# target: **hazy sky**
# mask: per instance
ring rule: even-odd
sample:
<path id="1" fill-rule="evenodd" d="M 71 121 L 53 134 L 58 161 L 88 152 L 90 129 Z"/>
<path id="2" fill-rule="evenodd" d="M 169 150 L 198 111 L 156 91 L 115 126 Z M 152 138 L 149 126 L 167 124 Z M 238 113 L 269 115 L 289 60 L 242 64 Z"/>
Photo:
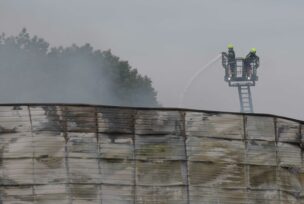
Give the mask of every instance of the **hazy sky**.
<path id="1" fill-rule="evenodd" d="M 165 106 L 176 107 L 182 90 L 194 73 L 225 49 L 228 43 L 233 43 L 238 56 L 244 56 L 251 47 L 256 47 L 261 60 L 261 66 L 258 71 L 260 81 L 252 91 L 254 100 L 255 112 L 273 113 L 286 116 L 304 119 L 304 67 L 303 63 L 304 45 L 304 0 L 298 0 L 200 0 L 108 0 L 0 0 L 0 31 L 9 34 L 17 34 L 25 26 L 30 33 L 44 38 L 54 46 L 60 45 L 83 44 L 88 42 L 98 49 L 109 49 L 124 60 L 128 60 L 132 66 L 138 69 L 140 73 L 145 74 L 152 78 L 154 86 L 159 94 L 159 101 Z M 187 92 L 183 107 L 216 110 L 239 111 L 239 106 L 237 90 L 233 88 L 228 88 L 223 79 L 224 72 L 219 62 L 204 72 Z"/>

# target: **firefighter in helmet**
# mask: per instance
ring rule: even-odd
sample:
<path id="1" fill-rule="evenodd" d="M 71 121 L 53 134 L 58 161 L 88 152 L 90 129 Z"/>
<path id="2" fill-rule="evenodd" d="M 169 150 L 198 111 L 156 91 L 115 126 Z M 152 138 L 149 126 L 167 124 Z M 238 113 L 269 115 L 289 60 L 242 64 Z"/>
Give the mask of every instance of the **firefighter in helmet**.
<path id="1" fill-rule="evenodd" d="M 236 61 L 235 57 L 234 46 L 231 44 L 229 44 L 228 47 L 228 51 L 227 55 L 228 59 L 228 80 L 231 80 L 231 76 L 232 78 L 236 76 Z"/>
<path id="2" fill-rule="evenodd" d="M 256 77 L 256 70 L 259 66 L 259 58 L 256 54 L 256 48 L 252 48 L 245 58 L 244 60 L 245 72 L 243 75 L 243 78 L 245 73 L 248 80 L 251 80 L 253 76 L 253 79 L 254 81 Z"/>

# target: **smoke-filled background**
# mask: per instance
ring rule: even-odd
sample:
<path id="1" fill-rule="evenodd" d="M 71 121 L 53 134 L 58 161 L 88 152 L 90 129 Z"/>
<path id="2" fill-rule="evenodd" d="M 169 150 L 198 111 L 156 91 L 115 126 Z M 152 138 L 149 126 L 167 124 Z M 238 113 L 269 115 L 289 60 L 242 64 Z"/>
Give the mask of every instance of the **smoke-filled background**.
<path id="1" fill-rule="evenodd" d="M 91 45 L 87 43 L 81 46 L 74 44 L 67 47 L 50 47 L 48 42 L 37 36 L 31 36 L 24 27 L 18 35 L 14 36 L 6 36 L 4 32 L 0 37 L 0 67 L 2 74 L 0 85 L 1 101 L 3 103 L 85 103 L 122 106 L 158 106 L 156 95 L 157 94 L 152 85 L 151 79 L 138 73 L 137 69 L 132 68 L 129 63 L 112 54 L 111 50 L 102 51 L 94 49 Z"/>
<path id="2" fill-rule="evenodd" d="M 256 47 L 261 60 L 261 66 L 258 71 L 259 81 L 256 87 L 252 90 L 255 112 L 273 113 L 286 116 L 304 119 L 303 97 L 303 86 L 304 68 L 302 63 L 304 27 L 303 1 L 265 0 L 252 1 L 248 0 L 156 0 L 152 1 L 132 0 L 127 1 L 121 0 L 108 1 L 98 0 L 85 1 L 81 0 L 29 0 L 25 1 L 11 0 L 0 0 L 0 32 L 4 32 L 8 35 L 17 35 L 24 26 L 29 32 L 45 39 L 53 46 L 70 46 L 74 43 L 81 46 L 88 42 L 96 49 L 106 50 L 111 49 L 112 53 L 124 60 L 128 60 L 131 66 L 137 68 L 141 74 L 149 76 L 152 80 L 152 84 L 158 93 L 158 101 L 164 106 L 178 106 L 181 93 L 195 72 L 201 68 L 225 49 L 228 43 L 234 43 L 237 56 L 245 56 L 251 47 Z M 102 103 L 102 97 L 97 99 L 93 97 L 94 89 L 89 92 L 85 92 L 84 83 L 97 80 L 94 71 L 84 73 L 72 70 L 59 77 L 53 70 L 47 75 L 40 70 L 29 70 L 24 67 L 17 75 L 1 70 L 0 80 L 1 84 L 0 95 L 2 102 L 28 102 L 32 99 L 31 90 L 15 88 L 24 76 L 34 76 L 39 78 L 40 74 L 47 78 L 41 78 L 41 83 L 57 83 L 58 90 L 64 89 L 64 93 L 75 92 L 73 98 L 67 94 L 56 97 L 64 102 L 83 102 Z M 229 88 L 223 80 L 224 73 L 219 61 L 207 69 L 196 79 L 185 96 L 182 107 L 205 109 L 233 111 L 239 111 L 237 89 Z M 41 85 L 41 98 L 54 102 L 53 97 L 47 98 L 48 89 Z M 36 81 L 30 87 L 36 88 L 40 86 L 39 80 L 32 80 Z M 73 87 L 78 83 L 78 89 Z M 83 73 L 86 77 L 79 77 Z"/>

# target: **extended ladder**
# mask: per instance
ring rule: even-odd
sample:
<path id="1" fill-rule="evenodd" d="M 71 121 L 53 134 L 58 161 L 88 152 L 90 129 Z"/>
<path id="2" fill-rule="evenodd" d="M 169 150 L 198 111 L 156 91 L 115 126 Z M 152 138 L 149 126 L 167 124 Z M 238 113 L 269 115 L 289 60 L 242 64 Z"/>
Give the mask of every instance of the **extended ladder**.
<path id="1" fill-rule="evenodd" d="M 249 85 L 239 85 L 238 88 L 239 98 L 241 110 L 241 112 L 249 113 L 253 113 L 253 107 L 252 98 L 251 94 L 250 87 Z"/>

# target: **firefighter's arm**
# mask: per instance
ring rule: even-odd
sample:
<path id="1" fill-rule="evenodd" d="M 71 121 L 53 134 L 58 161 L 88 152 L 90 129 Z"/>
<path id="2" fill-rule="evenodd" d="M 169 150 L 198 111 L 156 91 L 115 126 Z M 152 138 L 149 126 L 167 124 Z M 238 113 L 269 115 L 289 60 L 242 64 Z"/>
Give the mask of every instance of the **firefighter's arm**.
<path id="1" fill-rule="evenodd" d="M 256 63 L 257 69 L 260 65 L 260 60 L 258 56 L 256 56 Z"/>
<path id="2" fill-rule="evenodd" d="M 228 54 L 226 52 L 222 52 L 222 64 L 224 69 L 226 69 L 228 65 Z"/>

